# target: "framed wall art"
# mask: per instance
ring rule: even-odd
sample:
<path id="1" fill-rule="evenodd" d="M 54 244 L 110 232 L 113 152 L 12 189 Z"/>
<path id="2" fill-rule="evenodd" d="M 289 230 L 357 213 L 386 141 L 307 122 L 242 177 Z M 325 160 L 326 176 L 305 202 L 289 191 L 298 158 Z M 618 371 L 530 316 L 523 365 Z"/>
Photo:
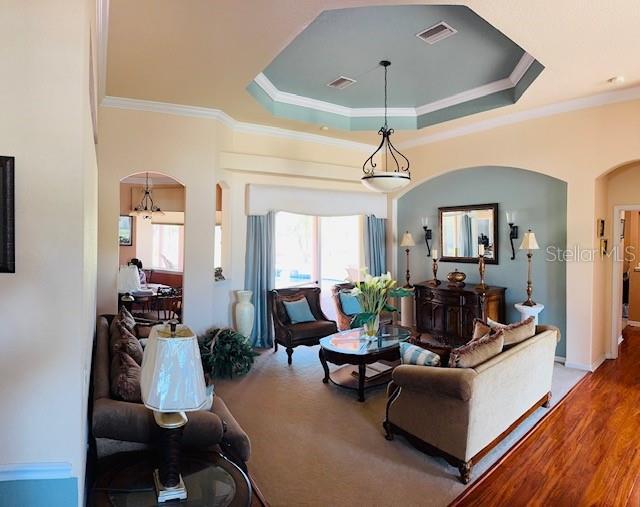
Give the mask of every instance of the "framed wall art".
<path id="1" fill-rule="evenodd" d="M 0 273 L 15 273 L 15 201 L 14 166 L 14 157 L 0 156 Z"/>

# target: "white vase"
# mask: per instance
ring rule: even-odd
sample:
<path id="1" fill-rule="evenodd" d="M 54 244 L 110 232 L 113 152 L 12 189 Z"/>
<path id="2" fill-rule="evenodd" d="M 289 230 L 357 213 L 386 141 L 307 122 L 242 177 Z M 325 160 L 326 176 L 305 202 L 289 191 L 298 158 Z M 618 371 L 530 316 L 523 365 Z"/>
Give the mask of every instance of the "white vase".
<path id="1" fill-rule="evenodd" d="M 235 314 L 237 330 L 239 333 L 248 338 L 250 337 L 254 323 L 254 314 L 255 312 L 253 304 L 251 303 L 252 291 L 246 290 L 236 291 L 238 301 L 235 308 Z"/>

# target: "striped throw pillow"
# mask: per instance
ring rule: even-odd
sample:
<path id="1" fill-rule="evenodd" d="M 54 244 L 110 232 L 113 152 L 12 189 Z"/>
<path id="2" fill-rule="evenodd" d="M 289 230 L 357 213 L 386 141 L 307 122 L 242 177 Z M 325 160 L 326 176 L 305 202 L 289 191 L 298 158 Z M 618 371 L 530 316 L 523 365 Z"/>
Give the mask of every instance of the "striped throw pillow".
<path id="1" fill-rule="evenodd" d="M 403 342 L 404 343 L 400 343 L 400 349 L 401 363 L 404 364 L 426 366 L 440 366 L 440 356 L 437 354 L 423 348 Z"/>

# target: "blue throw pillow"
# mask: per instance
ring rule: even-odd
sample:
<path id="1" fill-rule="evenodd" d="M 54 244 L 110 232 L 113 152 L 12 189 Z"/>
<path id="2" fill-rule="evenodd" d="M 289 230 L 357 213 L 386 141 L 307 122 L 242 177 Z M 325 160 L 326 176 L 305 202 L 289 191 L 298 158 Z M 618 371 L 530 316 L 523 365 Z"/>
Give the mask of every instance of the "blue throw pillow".
<path id="1" fill-rule="evenodd" d="M 356 315 L 362 313 L 362 309 L 357 297 L 347 292 L 340 292 L 339 295 L 340 301 L 342 308 L 343 314 L 350 316 Z"/>
<path id="2" fill-rule="evenodd" d="M 401 363 L 406 364 L 424 366 L 441 366 L 440 357 L 439 355 L 428 350 L 405 342 L 400 342 L 400 349 Z"/>
<path id="3" fill-rule="evenodd" d="M 311 311 L 306 297 L 301 297 L 303 298 L 293 301 L 283 301 L 287 314 L 292 324 L 307 322 L 311 322 L 316 320 Z"/>

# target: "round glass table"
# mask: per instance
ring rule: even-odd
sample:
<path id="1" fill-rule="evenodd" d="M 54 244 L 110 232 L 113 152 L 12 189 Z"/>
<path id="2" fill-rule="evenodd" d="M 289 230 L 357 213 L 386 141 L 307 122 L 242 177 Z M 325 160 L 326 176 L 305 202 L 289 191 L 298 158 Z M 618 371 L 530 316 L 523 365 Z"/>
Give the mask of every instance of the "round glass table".
<path id="1" fill-rule="evenodd" d="M 393 369 L 400 358 L 399 349 L 399 344 L 412 336 L 411 330 L 405 327 L 393 325 L 381 325 L 377 337 L 370 337 L 365 334 L 363 327 L 340 332 L 321 339 L 320 344 L 319 358 L 324 370 L 325 375 L 323 379 L 324 384 L 330 382 L 335 385 L 358 391 L 358 401 L 365 401 L 365 389 L 373 387 L 388 383 Z M 339 365 L 348 365 L 333 372 L 329 371 L 328 363 Z"/>
<path id="2" fill-rule="evenodd" d="M 135 451 L 116 454 L 105 458 L 99 466 L 103 471 L 99 473 L 91 493 L 90 505 L 96 507 L 102 506 L 135 507 L 163 505 L 175 505 L 176 501 L 158 505 L 153 480 L 153 470 L 157 467 L 158 459 L 152 451 Z M 249 479 L 239 467 L 218 453 L 204 453 L 200 455 L 183 455 L 181 461 L 181 472 L 187 491 L 187 499 L 177 503 L 183 506 L 246 507 L 250 505 L 252 492 Z"/>

